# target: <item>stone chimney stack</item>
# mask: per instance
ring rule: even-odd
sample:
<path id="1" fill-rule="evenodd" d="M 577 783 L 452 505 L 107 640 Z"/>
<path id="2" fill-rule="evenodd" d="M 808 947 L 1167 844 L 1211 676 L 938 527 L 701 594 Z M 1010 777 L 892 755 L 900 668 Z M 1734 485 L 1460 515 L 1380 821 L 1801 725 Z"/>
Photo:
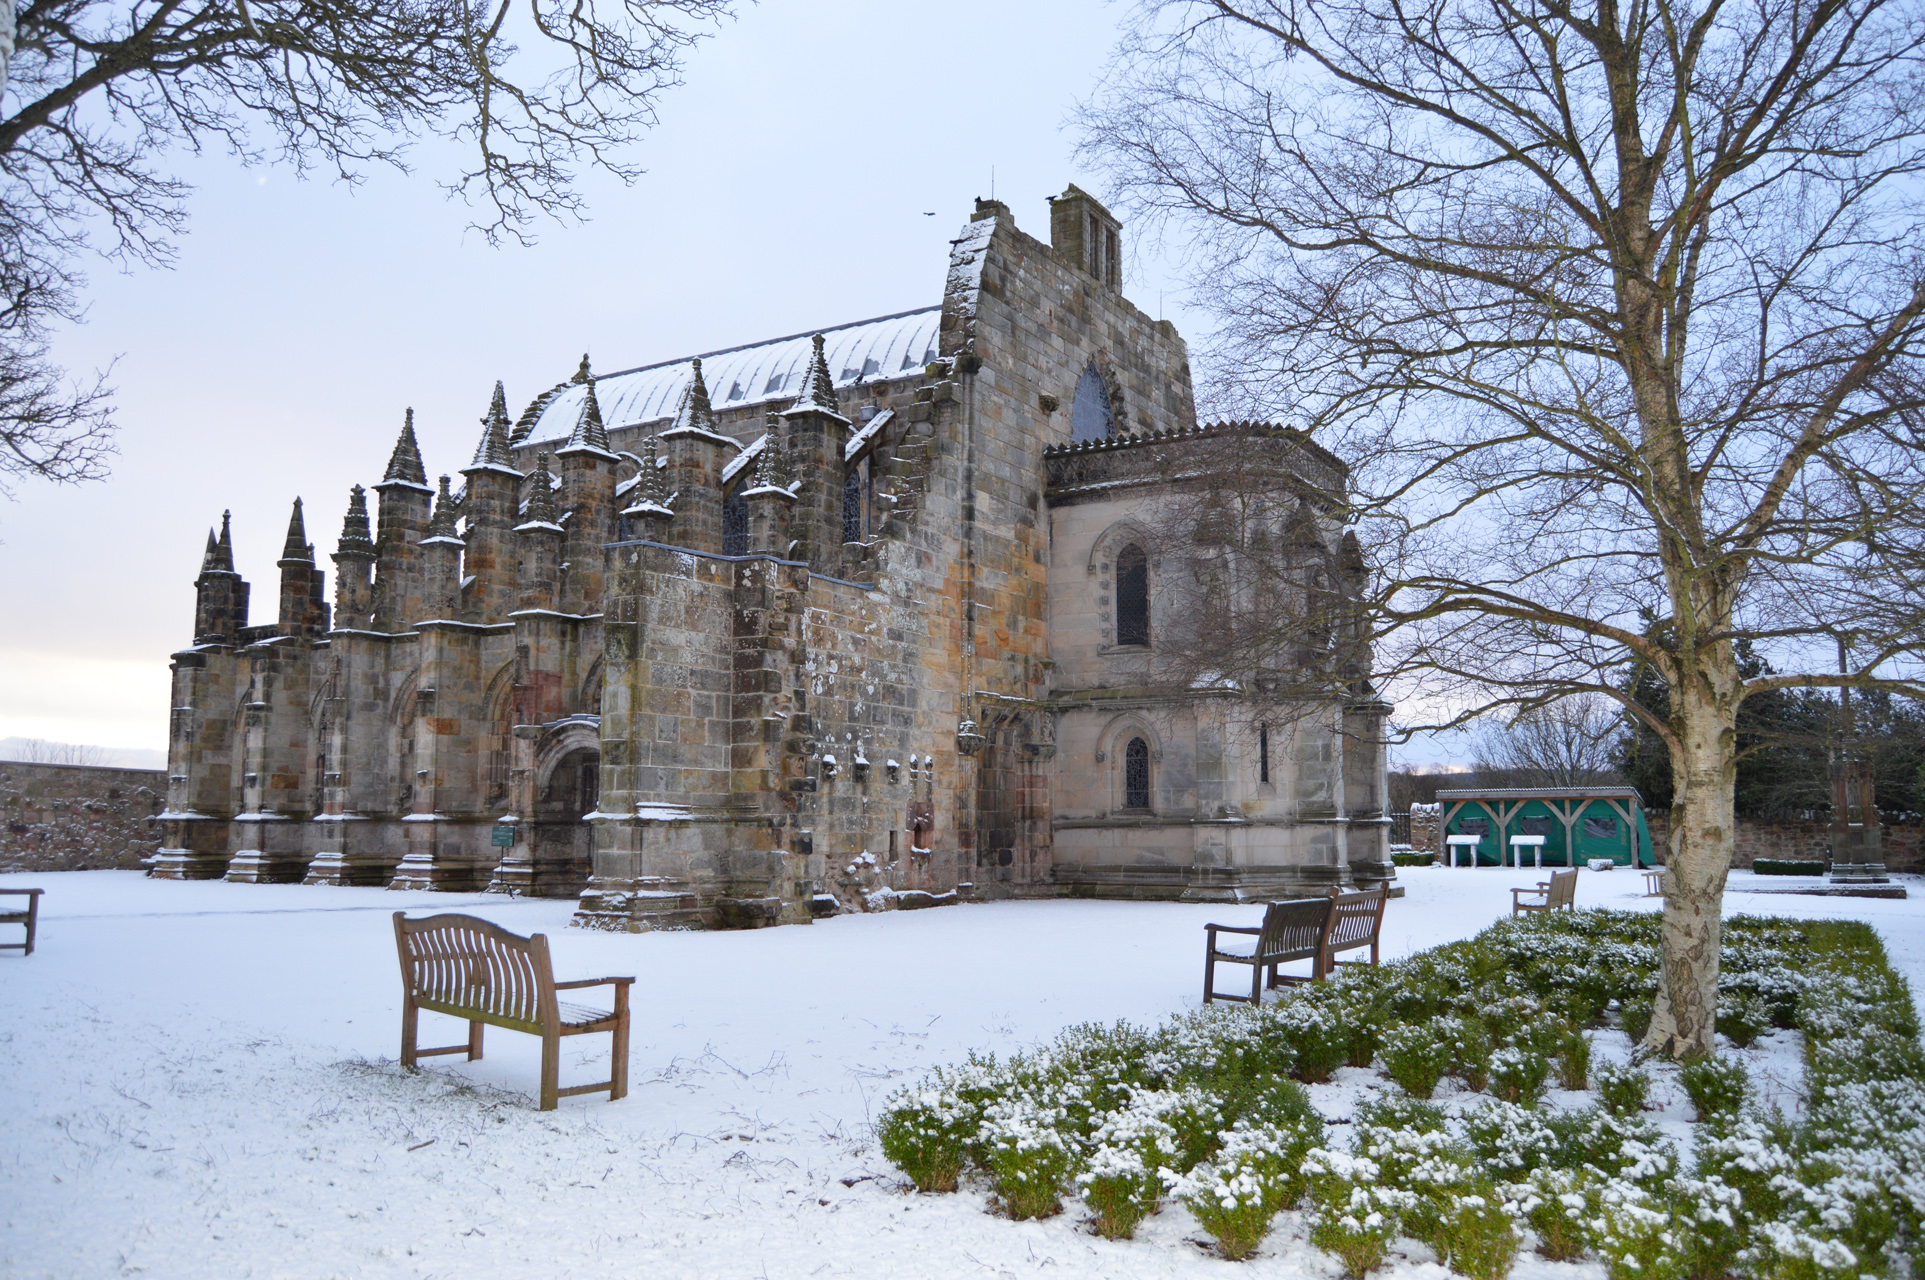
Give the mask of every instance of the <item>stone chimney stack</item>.
<path id="1" fill-rule="evenodd" d="M 403 632 L 424 616 L 424 566 L 419 544 L 426 535 L 434 491 L 427 483 L 410 408 L 382 481 L 375 487 L 379 501 L 379 535 L 376 547 L 374 629 L 389 632 Z"/>
<path id="2" fill-rule="evenodd" d="M 1110 288 L 1120 290 L 1121 223 L 1090 195 L 1071 184 L 1061 196 L 1051 198 L 1051 244 L 1057 255 Z"/>

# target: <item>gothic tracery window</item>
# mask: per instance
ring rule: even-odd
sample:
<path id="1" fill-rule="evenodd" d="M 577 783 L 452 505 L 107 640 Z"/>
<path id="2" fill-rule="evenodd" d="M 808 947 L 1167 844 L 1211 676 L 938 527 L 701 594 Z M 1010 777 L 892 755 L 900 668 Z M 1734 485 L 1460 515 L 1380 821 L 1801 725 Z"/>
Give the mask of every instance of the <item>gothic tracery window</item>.
<path id="1" fill-rule="evenodd" d="M 1150 805 L 1150 764 L 1148 743 L 1141 737 L 1133 737 L 1127 745 L 1124 754 L 1124 807 L 1130 809 L 1148 809 Z"/>
<path id="2" fill-rule="evenodd" d="M 740 556 L 748 555 L 749 545 L 748 513 L 746 501 L 740 487 L 725 496 L 722 512 L 723 526 L 723 555 Z"/>
<path id="3" fill-rule="evenodd" d="M 1149 583 L 1146 554 L 1140 546 L 1131 543 L 1118 553 L 1115 564 L 1116 645 L 1149 645 L 1150 631 Z"/>
<path id="4" fill-rule="evenodd" d="M 1071 410 L 1072 440 L 1078 442 L 1108 439 L 1112 433 L 1112 416 L 1109 391 L 1102 376 L 1093 363 L 1086 367 L 1078 384 Z"/>
<path id="5" fill-rule="evenodd" d="M 847 542 L 861 542 L 863 537 L 862 502 L 862 467 L 858 465 L 849 468 L 845 478 L 843 497 L 843 528 L 842 541 Z"/>

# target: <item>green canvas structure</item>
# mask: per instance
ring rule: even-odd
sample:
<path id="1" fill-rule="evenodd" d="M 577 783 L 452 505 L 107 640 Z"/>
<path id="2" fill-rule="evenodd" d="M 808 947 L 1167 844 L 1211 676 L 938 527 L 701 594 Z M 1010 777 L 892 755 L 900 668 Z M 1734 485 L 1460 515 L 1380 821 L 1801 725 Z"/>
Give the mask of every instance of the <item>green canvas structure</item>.
<path id="1" fill-rule="evenodd" d="M 1445 837 L 1476 834 L 1483 837 L 1476 848 L 1475 866 L 1498 866 L 1510 862 L 1512 835 L 1544 835 L 1543 866 L 1582 866 L 1593 859 L 1610 858 L 1619 865 L 1655 867 L 1648 827 L 1637 791 L 1629 786 L 1517 789 L 1455 789 L 1436 792 L 1442 811 L 1439 852 L 1447 866 L 1451 859 Z"/>

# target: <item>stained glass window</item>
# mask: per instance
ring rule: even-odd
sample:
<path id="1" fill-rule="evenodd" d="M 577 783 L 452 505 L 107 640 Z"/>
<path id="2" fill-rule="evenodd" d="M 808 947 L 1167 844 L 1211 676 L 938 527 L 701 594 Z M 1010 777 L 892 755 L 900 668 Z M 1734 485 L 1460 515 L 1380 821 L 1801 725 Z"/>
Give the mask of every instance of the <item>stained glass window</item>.
<path id="1" fill-rule="evenodd" d="M 1149 749 L 1145 740 L 1138 737 L 1130 740 L 1126 747 L 1124 755 L 1125 791 L 1125 807 L 1133 809 L 1148 809 L 1150 805 L 1150 786 Z"/>
<path id="2" fill-rule="evenodd" d="M 860 466 L 856 466 L 849 469 L 845 478 L 843 501 L 843 528 L 842 541 L 847 542 L 860 542 L 863 536 L 862 521 L 862 479 Z"/>
<path id="3" fill-rule="evenodd" d="M 1148 645 L 1150 640 L 1149 588 L 1146 555 L 1140 546 L 1131 543 L 1120 551 L 1116 561 L 1116 644 L 1121 645 Z"/>

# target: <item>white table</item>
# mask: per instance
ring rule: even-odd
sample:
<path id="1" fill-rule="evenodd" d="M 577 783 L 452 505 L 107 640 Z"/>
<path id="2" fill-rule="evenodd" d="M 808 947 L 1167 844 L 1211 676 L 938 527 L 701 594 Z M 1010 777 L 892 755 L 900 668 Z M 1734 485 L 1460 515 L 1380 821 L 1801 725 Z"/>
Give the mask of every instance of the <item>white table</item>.
<path id="1" fill-rule="evenodd" d="M 1521 870 L 1523 853 L 1527 848 L 1534 854 L 1534 868 L 1542 870 L 1542 853 L 1547 837 L 1543 835 L 1514 835 L 1509 838 L 1513 865 Z"/>
<path id="2" fill-rule="evenodd" d="M 1474 868 L 1476 864 L 1477 849 L 1481 844 L 1483 837 L 1477 835 L 1459 834 L 1445 837 L 1449 855 L 1448 865 L 1454 869 L 1458 864 L 1457 859 L 1460 849 L 1469 853 L 1469 865 Z"/>

